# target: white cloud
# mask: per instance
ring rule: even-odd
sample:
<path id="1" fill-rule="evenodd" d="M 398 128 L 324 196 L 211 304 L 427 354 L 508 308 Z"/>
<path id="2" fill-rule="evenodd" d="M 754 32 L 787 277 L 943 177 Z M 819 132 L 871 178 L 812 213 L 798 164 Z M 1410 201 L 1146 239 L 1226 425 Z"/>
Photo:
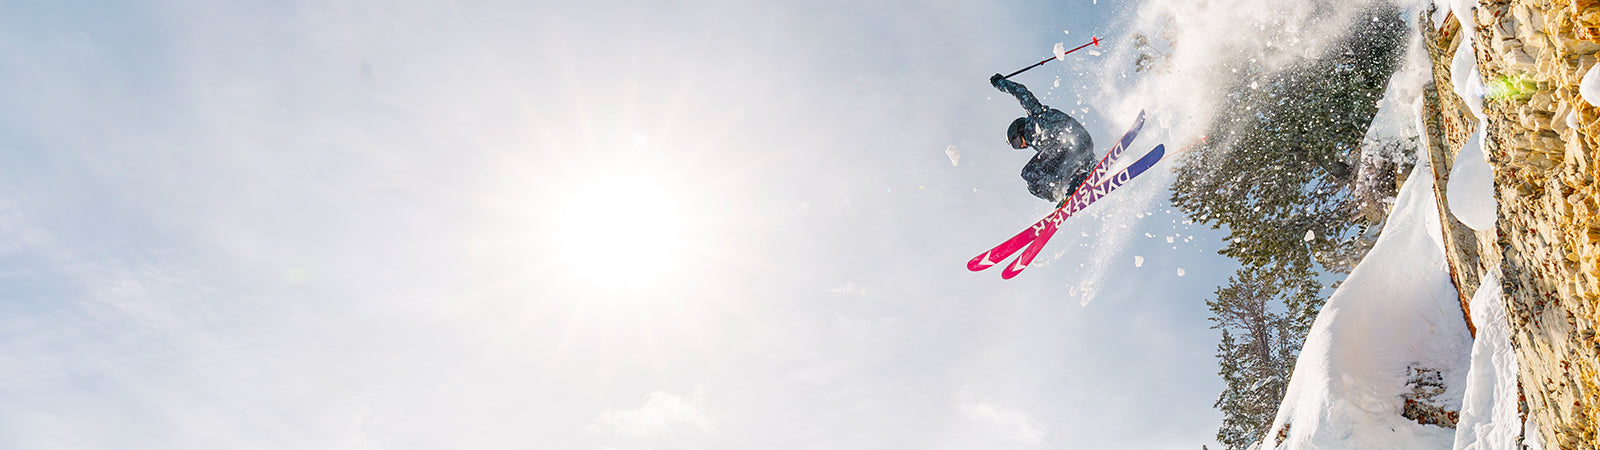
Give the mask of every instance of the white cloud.
<path id="1" fill-rule="evenodd" d="M 697 389 L 693 398 L 687 399 L 680 395 L 664 391 L 658 391 L 648 394 L 646 403 L 638 408 L 608 411 L 598 415 L 590 426 L 589 430 L 607 430 L 634 437 L 661 437 L 691 435 L 702 435 L 709 436 L 715 434 L 715 424 L 705 412 L 701 400 L 703 389 Z"/>
<path id="2" fill-rule="evenodd" d="M 1027 414 L 1021 411 L 996 406 L 983 401 L 970 401 L 961 404 L 961 412 L 968 418 L 992 429 L 1003 439 L 1029 444 L 1037 444 L 1041 442 L 1044 433 Z"/>
<path id="3" fill-rule="evenodd" d="M 867 290 L 857 286 L 852 282 L 847 282 L 844 286 L 828 289 L 825 291 L 829 293 L 852 295 L 865 297 L 867 294 Z"/>

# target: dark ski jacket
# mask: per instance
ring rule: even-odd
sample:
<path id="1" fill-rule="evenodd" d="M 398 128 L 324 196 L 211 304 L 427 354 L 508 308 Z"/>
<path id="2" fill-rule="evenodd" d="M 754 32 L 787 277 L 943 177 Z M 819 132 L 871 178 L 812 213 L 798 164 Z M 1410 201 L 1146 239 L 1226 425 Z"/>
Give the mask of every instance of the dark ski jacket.
<path id="1" fill-rule="evenodd" d="M 1027 181 L 1029 192 L 1039 198 L 1058 203 L 1069 195 L 1088 175 L 1096 161 L 1091 136 L 1081 123 L 1059 110 L 1041 104 L 1025 86 L 996 76 L 990 80 L 996 88 L 1016 97 L 1028 114 L 1027 119 L 1031 126 L 1024 127 L 1024 134 L 1029 148 L 1033 149 L 1038 153 L 1022 168 L 1021 177 Z"/>

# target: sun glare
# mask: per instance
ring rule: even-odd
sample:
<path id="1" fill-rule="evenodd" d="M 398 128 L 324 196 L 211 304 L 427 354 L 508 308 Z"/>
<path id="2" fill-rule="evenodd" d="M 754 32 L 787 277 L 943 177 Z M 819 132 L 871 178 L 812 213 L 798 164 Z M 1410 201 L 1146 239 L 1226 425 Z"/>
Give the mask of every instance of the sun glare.
<path id="1" fill-rule="evenodd" d="M 685 274 L 683 263 L 702 240 L 693 226 L 699 213 L 690 195 L 689 183 L 656 165 L 649 164 L 648 158 L 626 157 L 591 165 L 561 184 L 551 210 L 544 213 L 554 224 L 548 237 L 556 262 L 567 269 L 565 282 L 591 294 L 621 294 L 664 293 L 679 285 Z"/>

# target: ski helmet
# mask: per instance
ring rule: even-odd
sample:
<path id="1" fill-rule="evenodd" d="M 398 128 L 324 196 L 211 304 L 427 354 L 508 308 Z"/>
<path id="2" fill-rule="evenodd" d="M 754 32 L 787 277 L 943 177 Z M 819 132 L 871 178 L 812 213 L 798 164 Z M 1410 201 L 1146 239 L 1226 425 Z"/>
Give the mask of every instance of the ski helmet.
<path id="1" fill-rule="evenodd" d="M 1021 117 L 1013 121 L 1007 129 L 1007 140 L 1014 149 L 1024 149 L 1027 145 L 1027 138 L 1025 131 L 1030 122 L 1027 117 Z"/>

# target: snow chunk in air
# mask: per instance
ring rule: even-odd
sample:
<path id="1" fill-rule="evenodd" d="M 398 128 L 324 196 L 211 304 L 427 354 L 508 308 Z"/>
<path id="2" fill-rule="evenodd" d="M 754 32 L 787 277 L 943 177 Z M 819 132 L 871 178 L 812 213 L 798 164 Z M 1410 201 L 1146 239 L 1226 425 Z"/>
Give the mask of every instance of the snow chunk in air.
<path id="1" fill-rule="evenodd" d="M 949 145 L 945 151 L 945 153 L 951 162 L 953 166 L 957 166 L 960 158 L 960 153 L 958 149 L 955 145 Z"/>

